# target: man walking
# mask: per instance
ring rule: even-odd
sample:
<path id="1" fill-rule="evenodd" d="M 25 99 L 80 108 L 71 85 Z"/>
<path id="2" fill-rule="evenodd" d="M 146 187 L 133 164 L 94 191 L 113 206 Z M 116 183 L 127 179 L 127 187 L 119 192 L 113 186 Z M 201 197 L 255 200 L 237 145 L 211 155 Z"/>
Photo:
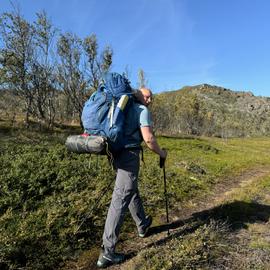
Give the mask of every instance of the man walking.
<path id="1" fill-rule="evenodd" d="M 153 133 L 151 116 L 148 107 L 152 100 L 152 93 L 150 89 L 142 88 L 134 93 L 135 101 L 133 105 L 129 110 L 126 117 L 124 126 L 127 143 L 122 151 L 114 157 L 114 166 L 117 171 L 116 180 L 111 202 L 108 212 L 103 235 L 103 250 L 98 259 L 97 266 L 103 268 L 113 264 L 121 263 L 125 260 L 125 255 L 114 252 L 126 211 L 129 210 L 137 226 L 139 237 L 145 237 L 152 222 L 152 217 L 145 214 L 138 188 L 138 177 L 140 162 L 140 153 L 142 140 L 150 149 L 165 160 L 168 153 L 160 148 Z"/>

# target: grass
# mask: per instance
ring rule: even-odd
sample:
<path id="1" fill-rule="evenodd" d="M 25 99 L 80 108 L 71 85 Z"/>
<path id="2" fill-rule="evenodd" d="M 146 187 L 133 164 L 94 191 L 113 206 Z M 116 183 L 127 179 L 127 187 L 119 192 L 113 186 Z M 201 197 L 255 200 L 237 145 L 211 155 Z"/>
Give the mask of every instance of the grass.
<path id="1" fill-rule="evenodd" d="M 65 269 L 73 269 L 80 265 L 88 265 L 90 260 L 96 259 L 97 248 L 100 244 L 104 224 L 112 189 L 96 204 L 102 192 L 115 177 L 105 157 L 100 157 L 72 154 L 67 152 L 64 145 L 65 137 L 71 133 L 80 133 L 75 129 L 69 130 L 58 129 L 53 133 L 42 133 L 17 129 L 12 130 L 5 126 L 0 131 L 0 245 L 0 269 L 59 269 L 73 260 L 77 261 L 77 264 Z M 269 178 L 265 177 L 236 190 L 224 204 L 206 212 L 200 213 L 191 220 L 186 222 L 186 228 L 178 227 L 181 232 L 168 239 L 161 244 L 142 251 L 135 259 L 129 262 L 129 266 L 135 269 L 207 269 L 226 262 L 226 257 L 230 262 L 235 260 L 227 255 L 235 253 L 231 245 L 232 241 L 230 234 L 239 234 L 246 226 L 251 240 L 247 243 L 250 249 L 269 250 L 269 243 L 264 237 L 270 227 L 256 215 L 258 211 L 266 219 L 269 215 L 269 198 L 266 191 L 270 186 Z M 159 143 L 168 150 L 169 155 L 166 166 L 170 212 L 176 210 L 195 198 L 202 198 L 211 193 L 216 184 L 231 179 L 252 168 L 270 166 L 269 154 L 270 140 L 265 138 L 229 139 L 225 141 L 217 138 L 174 138 L 158 137 Z M 158 166 L 159 161 L 157 156 L 145 149 L 144 153 L 145 165 L 141 165 L 140 178 L 140 189 L 147 213 L 154 215 L 154 225 L 160 224 L 160 219 L 164 217 L 163 173 Z M 135 229 L 133 221 L 128 215 L 122 229 L 121 242 L 128 242 Z M 252 223 L 252 215 L 257 217 Z M 256 236 L 260 229 L 261 233 L 260 237 Z M 259 227 L 258 222 L 263 222 Z M 240 219 L 234 218 L 240 215 Z"/>
<path id="2" fill-rule="evenodd" d="M 196 213 L 191 220 L 183 221 L 184 226 L 179 228 L 169 237 L 164 239 L 159 245 L 143 249 L 134 259 L 129 261 L 123 269 L 235 269 L 243 270 L 246 269 L 269 269 L 270 265 L 270 240 L 269 236 L 270 214 L 270 199 L 269 195 L 270 187 L 270 179 L 269 175 L 261 177 L 255 175 L 248 179 L 241 185 L 233 189 L 220 203 L 217 207 L 201 212 Z M 269 147 L 269 142 L 265 139 L 252 139 L 250 140 L 232 140 L 222 147 L 214 142 L 215 147 L 219 147 L 226 156 L 233 152 L 232 159 L 227 159 L 226 165 L 231 169 L 230 176 L 248 168 L 251 165 L 256 166 L 267 165 L 267 147 Z M 250 154 L 240 159 L 239 151 Z M 238 165 L 231 163 L 237 156 Z M 256 155 L 255 163 L 250 159 Z M 225 160 L 219 156 L 223 165 Z M 261 141 L 260 146 L 256 144 Z M 225 175 L 221 175 L 223 180 Z"/>
<path id="3" fill-rule="evenodd" d="M 213 265 L 226 251 L 226 241 L 224 236 L 228 233 L 226 225 L 213 221 L 208 224 L 205 224 L 191 232 L 190 230 L 188 234 L 183 234 L 180 236 L 175 236 L 160 246 L 156 246 L 146 249 L 139 253 L 137 257 L 132 261 L 128 262 L 125 269 L 162 269 L 166 270 L 173 269 L 208 269 L 205 267 L 215 266 Z"/>
<path id="4" fill-rule="evenodd" d="M 166 164 L 167 172 L 168 191 L 170 196 L 170 204 L 177 207 L 181 203 L 196 196 L 203 196 L 211 191 L 213 185 L 225 179 L 232 178 L 253 167 L 262 166 L 269 164 L 268 152 L 270 147 L 270 141 L 265 138 L 253 139 L 231 139 L 226 142 L 220 139 L 209 138 L 179 139 L 164 138 L 160 137 L 158 142 L 168 150 L 169 156 Z M 162 190 L 162 171 L 157 167 L 158 163 L 158 158 L 148 151 L 145 151 L 146 166 L 141 169 L 143 169 L 143 185 L 146 185 L 141 189 L 150 193 L 142 193 L 150 205 L 156 205 L 156 201 L 151 204 L 151 198 L 160 193 L 160 200 L 163 200 L 163 194 L 159 192 Z M 157 166 L 148 167 L 151 163 Z M 147 171 L 144 170 L 148 166 Z M 144 181 L 145 177 L 148 180 Z"/>

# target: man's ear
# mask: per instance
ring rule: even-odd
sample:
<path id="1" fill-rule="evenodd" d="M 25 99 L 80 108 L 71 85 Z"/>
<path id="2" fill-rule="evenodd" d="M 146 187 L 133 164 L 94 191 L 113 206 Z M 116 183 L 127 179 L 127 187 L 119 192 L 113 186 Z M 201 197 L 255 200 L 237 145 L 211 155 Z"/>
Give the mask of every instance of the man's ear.
<path id="1" fill-rule="evenodd" d="M 143 95 L 141 91 L 139 89 L 135 94 L 135 96 L 138 102 L 142 104 L 143 106 Z"/>

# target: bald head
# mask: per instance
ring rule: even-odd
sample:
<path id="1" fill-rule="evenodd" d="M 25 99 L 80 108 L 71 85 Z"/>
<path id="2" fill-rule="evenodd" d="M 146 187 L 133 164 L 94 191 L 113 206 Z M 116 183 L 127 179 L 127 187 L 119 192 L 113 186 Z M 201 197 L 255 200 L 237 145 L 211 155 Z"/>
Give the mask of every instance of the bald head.
<path id="1" fill-rule="evenodd" d="M 150 89 L 143 87 L 138 90 L 141 91 L 143 95 L 151 95 L 152 97 L 152 91 Z"/>

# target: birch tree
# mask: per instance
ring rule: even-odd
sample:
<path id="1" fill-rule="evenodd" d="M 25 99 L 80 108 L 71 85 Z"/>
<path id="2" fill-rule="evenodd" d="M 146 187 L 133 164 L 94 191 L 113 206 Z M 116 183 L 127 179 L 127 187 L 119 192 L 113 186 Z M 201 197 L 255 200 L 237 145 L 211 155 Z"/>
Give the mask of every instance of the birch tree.
<path id="1" fill-rule="evenodd" d="M 0 36 L 2 46 L 0 52 L 1 56 L 0 58 L 1 72 L 3 77 L 2 82 L 5 88 L 14 90 L 17 95 L 21 98 L 24 104 L 25 120 L 28 127 L 29 123 L 29 117 L 31 113 L 33 101 L 33 86 L 31 82 L 33 51 L 34 53 L 33 36 L 34 34 L 32 25 L 27 22 L 20 14 L 18 10 L 10 13 L 3 13 L 0 18 Z"/>

